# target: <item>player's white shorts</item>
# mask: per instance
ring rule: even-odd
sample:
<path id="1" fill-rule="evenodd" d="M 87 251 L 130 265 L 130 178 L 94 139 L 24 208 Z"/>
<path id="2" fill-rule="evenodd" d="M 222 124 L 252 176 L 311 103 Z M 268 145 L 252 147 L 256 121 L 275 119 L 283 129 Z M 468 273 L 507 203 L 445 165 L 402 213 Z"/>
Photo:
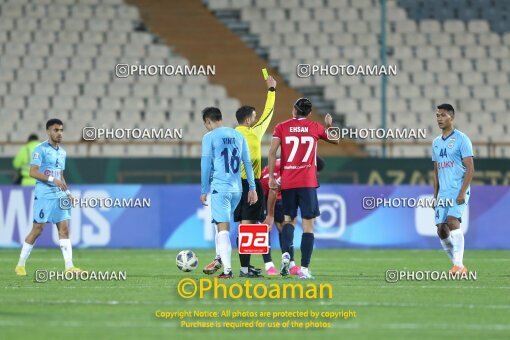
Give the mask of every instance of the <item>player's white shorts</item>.
<path id="1" fill-rule="evenodd" d="M 226 222 L 230 222 L 233 217 L 233 213 L 239 202 L 242 196 L 242 192 L 218 192 L 214 190 L 211 194 L 211 202 L 212 222 L 215 223 Z"/>
<path id="2" fill-rule="evenodd" d="M 461 222 L 461 218 L 465 209 L 468 204 L 470 196 L 470 188 L 466 194 L 466 198 L 464 203 L 460 205 L 456 202 L 457 195 L 438 195 L 438 201 L 446 202 L 449 200 L 453 200 L 453 206 L 448 206 L 446 203 L 445 206 L 437 206 L 435 209 L 435 221 L 436 225 L 438 224 L 447 223 L 447 216 L 452 216 L 456 218 Z"/>

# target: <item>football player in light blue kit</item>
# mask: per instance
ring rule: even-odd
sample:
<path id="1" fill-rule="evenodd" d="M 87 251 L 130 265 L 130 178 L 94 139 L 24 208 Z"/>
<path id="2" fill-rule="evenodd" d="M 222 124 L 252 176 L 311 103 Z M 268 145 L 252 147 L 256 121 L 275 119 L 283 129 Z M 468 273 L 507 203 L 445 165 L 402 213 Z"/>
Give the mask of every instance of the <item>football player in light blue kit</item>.
<path id="1" fill-rule="evenodd" d="M 73 199 L 67 187 L 63 172 L 65 168 L 66 156 L 66 152 L 60 145 L 63 133 L 63 124 L 61 120 L 57 119 L 50 119 L 46 124 L 48 139 L 37 146 L 34 150 L 31 157 L 30 176 L 36 179 L 35 193 L 33 215 L 33 227 L 26 238 L 21 251 L 20 258 L 15 270 L 16 274 L 20 276 L 26 276 L 25 263 L 30 254 L 35 242 L 42 232 L 44 226 L 47 222 L 56 224 L 59 232 L 60 245 L 65 263 L 65 270 L 78 273 L 82 271 L 73 265 L 72 256 L 72 248 L 69 236 L 68 222 L 70 218 L 70 211 L 62 199 L 68 197 L 68 202 L 72 202 Z"/>
<path id="2" fill-rule="evenodd" d="M 434 164 L 434 195 L 437 203 L 435 209 L 435 221 L 442 246 L 454 265 L 449 273 L 466 273 L 468 269 L 463 266 L 464 236 L 460 226 L 462 215 L 469 201 L 470 193 L 470 184 L 474 174 L 473 150 L 471 141 L 466 135 L 453 126 L 455 114 L 454 108 L 449 104 L 442 104 L 437 107 L 436 117 L 438 125 L 442 132 L 432 143 L 432 160 Z M 454 201 L 453 206 L 448 206 L 447 200 Z"/>
<path id="3" fill-rule="evenodd" d="M 241 161 L 246 169 L 249 190 L 247 198 L 249 204 L 254 204 L 258 200 L 248 146 L 246 140 L 242 134 L 234 129 L 223 126 L 222 115 L 220 109 L 213 107 L 207 107 L 202 112 L 202 117 L 206 127 L 209 132 L 205 134 L 202 140 L 201 179 L 201 194 L 200 199 L 203 205 L 207 205 L 207 195 L 211 190 L 211 202 L 212 218 L 217 227 L 217 231 L 215 240 L 217 252 L 220 256 L 225 270 L 217 278 L 228 279 L 233 278 L 231 266 L 231 244 L 229 234 L 229 225 L 242 194 L 241 169 Z"/>

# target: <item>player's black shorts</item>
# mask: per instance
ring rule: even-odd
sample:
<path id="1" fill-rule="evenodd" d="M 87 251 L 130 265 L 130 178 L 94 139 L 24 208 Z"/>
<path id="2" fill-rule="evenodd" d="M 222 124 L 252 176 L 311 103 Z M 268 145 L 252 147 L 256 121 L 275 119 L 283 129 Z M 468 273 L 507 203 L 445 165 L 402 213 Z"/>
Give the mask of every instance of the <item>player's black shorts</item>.
<path id="1" fill-rule="evenodd" d="M 283 206 L 282 200 L 277 200 L 275 204 L 274 213 L 274 221 L 277 223 L 283 223 L 284 219 Z"/>
<path id="2" fill-rule="evenodd" d="M 263 188 L 261 183 L 259 179 L 255 179 L 256 190 L 258 198 L 258 200 L 255 204 L 251 205 L 247 202 L 247 198 L 249 189 L 249 185 L 247 179 L 242 179 L 242 184 L 243 190 L 241 200 L 236 208 L 234 212 L 234 221 L 239 222 L 243 220 L 259 221 L 262 222 L 265 218 L 265 198 Z"/>
<path id="3" fill-rule="evenodd" d="M 279 199 L 275 202 L 274 213 L 274 222 L 282 224 L 284 220 L 283 206 L 282 201 L 283 200 Z M 266 202 L 267 202 L 268 199 L 267 195 L 265 198 Z M 266 217 L 267 215 L 267 208 L 266 210 Z"/>
<path id="4" fill-rule="evenodd" d="M 305 219 L 311 219 L 316 217 L 320 215 L 319 207 L 316 188 L 294 188 L 290 189 L 282 190 L 283 211 L 284 215 L 290 216 L 292 219 L 296 217 L 298 208 L 300 209 L 301 213 L 301 217 Z"/>

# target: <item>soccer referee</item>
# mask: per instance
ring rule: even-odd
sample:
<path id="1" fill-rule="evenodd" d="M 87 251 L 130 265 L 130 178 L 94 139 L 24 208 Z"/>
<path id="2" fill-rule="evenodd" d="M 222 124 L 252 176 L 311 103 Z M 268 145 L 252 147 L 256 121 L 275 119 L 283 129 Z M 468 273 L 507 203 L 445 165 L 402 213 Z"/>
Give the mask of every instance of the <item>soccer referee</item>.
<path id="1" fill-rule="evenodd" d="M 243 189 L 243 195 L 234 213 L 234 221 L 244 224 L 253 224 L 263 221 L 265 217 L 264 210 L 265 212 L 264 190 L 260 181 L 262 167 L 261 166 L 261 143 L 263 136 L 267 129 L 273 116 L 274 110 L 276 86 L 276 81 L 272 76 L 268 76 L 267 81 L 268 92 L 265 107 L 261 117 L 257 121 L 255 108 L 251 106 L 243 106 L 236 111 L 236 118 L 239 124 L 235 129 L 242 133 L 247 141 L 253 170 L 255 179 L 256 189 L 259 200 L 253 205 L 248 204 L 246 200 L 249 188 L 244 167 L 241 168 L 241 173 Z M 260 271 L 250 266 L 250 254 L 239 254 L 241 266 L 241 270 L 240 277 L 255 277 L 260 276 Z M 270 256 L 265 255 L 264 259 L 266 272 L 271 275 L 273 271 L 278 274 L 271 260 Z"/>
<path id="2" fill-rule="evenodd" d="M 236 117 L 239 124 L 236 128 L 246 139 L 250 155 L 251 163 L 254 175 L 257 195 L 259 199 L 255 204 L 249 204 L 247 200 L 249 188 L 245 168 L 241 165 L 242 188 L 243 190 L 241 199 L 234 212 L 234 221 L 246 224 L 253 224 L 265 220 L 265 204 L 263 187 L 260 181 L 261 173 L 261 143 L 263 136 L 267 129 L 273 116 L 274 110 L 276 86 L 276 81 L 272 76 L 268 76 L 266 81 L 268 89 L 265 107 L 262 115 L 257 122 L 255 108 L 251 106 L 243 106 L 236 111 Z M 260 271 L 250 266 L 250 254 L 240 254 L 241 270 L 240 277 L 256 277 L 260 276 Z M 214 274 L 223 264 L 217 250 L 216 258 L 210 263 L 204 267 L 203 272 L 208 275 Z M 278 271 L 274 267 L 269 253 L 263 255 L 266 268 L 266 272 L 270 275 L 278 275 Z"/>

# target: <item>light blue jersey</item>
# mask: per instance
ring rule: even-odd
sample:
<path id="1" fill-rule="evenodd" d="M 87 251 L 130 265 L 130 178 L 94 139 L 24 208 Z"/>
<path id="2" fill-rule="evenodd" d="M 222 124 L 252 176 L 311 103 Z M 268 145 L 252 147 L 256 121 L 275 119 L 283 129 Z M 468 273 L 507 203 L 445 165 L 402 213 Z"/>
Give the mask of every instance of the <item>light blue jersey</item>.
<path id="1" fill-rule="evenodd" d="M 244 136 L 239 132 L 231 128 L 225 127 L 220 127 L 211 131 L 204 135 L 202 142 L 201 177 L 201 194 L 207 194 L 210 190 L 220 192 L 242 192 L 241 173 L 241 161 L 247 171 L 247 177 L 250 189 L 255 190 L 254 176 L 251 164 L 248 146 Z"/>
<path id="2" fill-rule="evenodd" d="M 439 186 L 439 196 L 447 196 L 456 198 L 462 186 L 463 181 L 466 169 L 463 163 L 463 158 L 469 157 L 473 157 L 473 153 L 472 144 L 469 138 L 465 134 L 455 128 L 450 135 L 445 138 L 440 135 L 433 141 L 432 148 L 432 160 L 437 163 Z"/>
<path id="3" fill-rule="evenodd" d="M 465 203 L 459 205 L 455 200 L 459 193 L 462 186 L 466 170 L 462 159 L 468 157 L 473 157 L 472 144 L 470 140 L 465 134 L 455 128 L 452 133 L 444 139 L 441 134 L 433 141 L 432 148 L 432 160 L 437 163 L 439 186 L 439 191 L 437 197 L 439 201 L 454 200 L 453 206 L 436 206 L 435 211 L 435 219 L 436 225 L 446 223 L 448 215 L 458 218 L 460 222 L 470 197 L 470 188 L 466 189 Z"/>
<path id="4" fill-rule="evenodd" d="M 65 168 L 66 156 L 66 151 L 60 146 L 54 148 L 48 141 L 44 141 L 35 148 L 32 154 L 32 159 L 30 164 L 39 166 L 39 172 L 40 172 L 48 176 L 52 176 L 57 179 L 61 180 L 62 176 L 61 175 Z M 52 183 L 36 180 L 35 195 L 40 198 L 57 198 L 66 195 L 61 190 Z"/>
<path id="5" fill-rule="evenodd" d="M 233 213 L 240 201 L 242 194 L 241 169 L 241 161 L 245 167 L 250 190 L 255 190 L 254 176 L 248 146 L 245 137 L 239 132 L 231 128 L 225 127 L 219 127 L 211 131 L 204 135 L 202 142 L 201 177 L 201 194 L 207 194 L 211 190 L 211 204 L 212 222 L 217 223 L 232 221 Z"/>
<path id="6" fill-rule="evenodd" d="M 34 222 L 39 223 L 58 223 L 71 218 L 69 208 L 64 209 L 61 204 L 61 198 L 68 196 L 60 188 L 56 187 L 53 183 L 36 180 L 34 203 L 33 218 Z M 31 165 L 39 166 L 39 172 L 60 180 L 62 179 L 62 174 L 65 168 L 66 154 L 65 150 L 60 146 L 56 148 L 46 141 L 39 144 L 33 151 L 32 156 Z"/>

